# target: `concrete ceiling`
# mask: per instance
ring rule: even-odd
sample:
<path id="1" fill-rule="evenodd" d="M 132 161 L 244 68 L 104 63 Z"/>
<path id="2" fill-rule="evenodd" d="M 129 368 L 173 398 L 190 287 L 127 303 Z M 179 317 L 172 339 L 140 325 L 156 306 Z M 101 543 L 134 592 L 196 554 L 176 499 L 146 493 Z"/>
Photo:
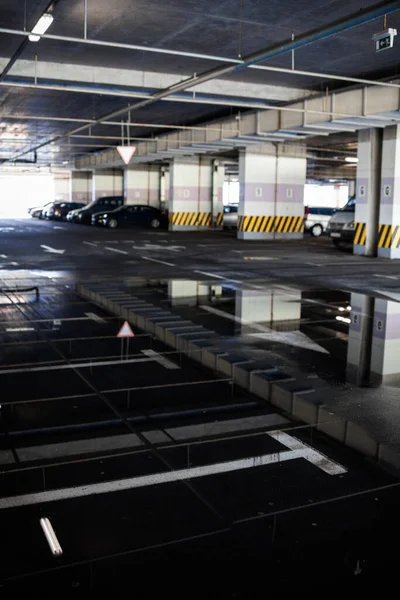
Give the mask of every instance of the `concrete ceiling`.
<path id="1" fill-rule="evenodd" d="M 43 38 L 39 43 L 28 43 L 0 87 L 0 159 L 10 160 L 23 152 L 72 129 L 77 123 L 52 119 L 96 119 L 118 108 L 138 102 L 140 97 L 165 87 L 176 81 L 219 65 L 206 59 L 153 53 L 129 49 L 102 47 Z M 112 3 L 107 0 L 88 0 L 88 39 L 99 40 L 233 58 L 246 55 L 324 25 L 376 3 L 368 0 L 330 0 L 321 3 L 313 0 L 229 0 L 218 2 L 214 0 L 122 0 Z M 249 109 L 252 102 L 280 105 L 329 89 L 344 87 L 345 83 L 316 77 L 244 68 L 193 90 L 202 94 L 202 104 L 190 91 L 172 101 L 160 101 L 134 112 L 133 121 L 147 125 L 131 127 L 131 137 L 157 136 L 165 131 L 155 125 L 193 125 Z M 379 20 L 298 49 L 294 55 L 295 69 L 371 79 L 395 75 L 398 71 L 398 51 L 394 50 L 375 54 L 371 39 L 373 33 L 383 28 L 383 21 Z M 106 139 L 120 136 L 120 128 L 100 124 L 93 132 L 93 140 L 73 138 L 59 141 L 57 153 L 49 145 L 38 152 L 39 164 L 70 162 L 77 156 L 118 144 L 118 140 Z M 2 0 L 0 7 L 0 27 L 30 31 L 50 0 Z M 48 34 L 84 38 L 84 0 L 58 0 L 53 13 L 55 20 Z M 0 71 L 26 38 L 3 33 L 0 37 Z M 291 69 L 292 58 L 290 52 L 262 64 Z M 400 11 L 388 16 L 388 26 L 400 28 Z M 33 159 L 33 154 L 25 154 L 24 159 Z"/>

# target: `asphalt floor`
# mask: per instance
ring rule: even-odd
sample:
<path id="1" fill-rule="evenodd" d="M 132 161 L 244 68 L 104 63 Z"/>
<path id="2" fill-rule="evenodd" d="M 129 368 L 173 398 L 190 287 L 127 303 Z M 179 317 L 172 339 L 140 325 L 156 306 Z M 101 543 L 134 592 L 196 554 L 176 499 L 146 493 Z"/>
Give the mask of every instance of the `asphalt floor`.
<path id="1" fill-rule="evenodd" d="M 333 319 L 317 312 L 326 301 L 318 289 L 339 289 L 330 306 L 345 302 L 353 289 L 396 293 L 398 267 L 390 261 L 362 259 L 335 250 L 326 239 L 265 243 L 239 242 L 230 232 L 184 233 L 125 230 L 115 231 L 31 220 L 0 221 L 0 474 L 0 525 L 2 533 L 1 588 L 4 595 L 22 591 L 61 592 L 126 591 L 127 586 L 146 592 L 173 586 L 175 595 L 194 595 L 210 586 L 211 570 L 195 584 L 185 577 L 203 563 L 224 562 L 231 576 L 213 578 L 214 589 L 229 598 L 253 597 L 264 580 L 283 591 L 320 589 L 323 581 L 361 591 L 384 574 L 388 579 L 393 565 L 390 539 L 396 540 L 399 483 L 358 454 L 295 421 L 214 372 L 204 368 L 135 327 L 128 351 L 116 336 L 123 322 L 76 295 L 76 282 L 122 280 L 141 290 L 144 297 L 210 327 L 221 337 L 236 337 L 241 324 L 218 315 L 168 299 L 168 280 L 198 280 L 211 286 L 223 281 L 228 292 L 220 309 L 232 315 L 237 289 L 301 290 L 302 320 L 314 344 L 331 351 L 331 371 L 324 352 L 300 347 L 288 356 L 281 340 L 259 342 L 258 350 L 266 345 L 284 360 L 298 363 L 307 352 L 321 355 L 315 371 L 341 381 L 345 368 L 342 357 L 345 332 L 326 335 Z M 64 553 L 53 556 L 40 525 L 40 518 L 49 518 Z M 141 567 L 161 561 L 167 574 L 157 580 Z M 300 367 L 310 373 L 311 354 Z M 242 565 L 233 573 L 232 564 Z"/>

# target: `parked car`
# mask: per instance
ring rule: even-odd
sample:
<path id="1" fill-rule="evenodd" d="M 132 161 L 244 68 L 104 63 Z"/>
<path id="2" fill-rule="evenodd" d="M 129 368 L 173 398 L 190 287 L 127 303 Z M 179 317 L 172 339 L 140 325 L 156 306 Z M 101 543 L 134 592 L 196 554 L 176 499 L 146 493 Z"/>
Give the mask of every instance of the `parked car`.
<path id="1" fill-rule="evenodd" d="M 106 197 L 98 198 L 83 208 L 71 211 L 67 215 L 67 221 L 83 224 L 90 224 L 92 215 L 100 212 L 111 211 L 124 204 L 124 196 L 108 196 Z"/>
<path id="2" fill-rule="evenodd" d="M 355 234 L 355 214 L 356 200 L 353 196 L 344 207 L 336 212 L 329 221 L 327 231 L 332 240 L 333 244 L 338 247 L 344 244 L 351 244 L 354 242 Z"/>
<path id="3" fill-rule="evenodd" d="M 223 209 L 223 228 L 230 229 L 237 228 L 238 218 L 238 205 L 226 205 Z"/>
<path id="4" fill-rule="evenodd" d="M 56 202 L 52 204 L 51 203 L 50 207 L 43 211 L 44 217 L 51 220 L 65 220 L 68 213 L 72 210 L 76 210 L 84 207 L 85 205 L 84 203 L 72 202 Z"/>
<path id="5" fill-rule="evenodd" d="M 116 210 L 101 213 L 93 214 L 91 219 L 93 224 L 108 227 L 112 229 L 123 227 L 137 226 L 148 227 L 155 229 L 168 226 L 168 212 L 146 205 L 130 205 L 120 207 Z"/>
<path id="6" fill-rule="evenodd" d="M 41 219 L 44 218 L 44 213 L 53 203 L 54 202 L 50 202 L 40 207 L 34 207 L 28 210 L 32 218 L 39 218 Z"/>
<path id="7" fill-rule="evenodd" d="M 312 235 L 318 237 L 327 231 L 327 227 L 330 220 L 332 216 L 337 210 L 336 208 L 322 207 L 305 207 L 305 219 L 304 223 L 305 231 L 309 231 Z"/>

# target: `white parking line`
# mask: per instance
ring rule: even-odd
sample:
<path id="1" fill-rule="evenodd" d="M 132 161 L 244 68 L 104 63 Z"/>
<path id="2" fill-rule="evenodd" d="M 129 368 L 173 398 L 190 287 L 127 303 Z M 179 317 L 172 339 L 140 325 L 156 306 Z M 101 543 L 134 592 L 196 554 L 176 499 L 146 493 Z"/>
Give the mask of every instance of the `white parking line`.
<path id="1" fill-rule="evenodd" d="M 2 255 L 1 253 L 0 258 L 7 259 L 7 255 L 3 254 Z"/>
<path id="2" fill-rule="evenodd" d="M 151 349 L 146 349 L 141 351 L 142 353 L 148 357 L 150 357 L 161 365 L 168 369 L 173 370 L 180 369 L 180 366 L 166 358 L 161 355 L 155 351 Z"/>
<path id="3" fill-rule="evenodd" d="M 19 328 L 8 328 L 7 327 L 6 332 L 22 332 L 31 331 L 35 331 L 35 329 L 30 327 L 21 327 Z"/>
<path id="4" fill-rule="evenodd" d="M 158 263 L 163 264 L 169 266 L 176 266 L 175 264 L 164 261 L 159 260 L 143 256 L 141 256 L 142 259 Z"/>
<path id="5" fill-rule="evenodd" d="M 200 270 L 196 270 L 193 272 L 197 273 L 211 277 L 217 278 L 222 280 L 231 281 L 235 283 L 242 283 L 242 281 L 233 279 L 218 275 L 214 273 L 205 272 Z"/>
<path id="6" fill-rule="evenodd" d="M 397 280 L 398 278 L 398 276 L 383 275 L 379 274 L 373 274 L 374 277 L 376 277 L 390 279 Z"/>
<path id="7" fill-rule="evenodd" d="M 265 433 L 278 440 L 282 445 L 292 449 L 230 461 L 171 471 L 155 473 L 131 478 L 48 491 L 1 498 L 0 503 L 0 509 L 7 509 L 20 506 L 35 505 L 47 502 L 59 501 L 94 495 L 116 492 L 186 480 L 256 468 L 299 459 L 304 459 L 322 470 L 329 475 L 337 475 L 347 473 L 346 469 L 324 455 L 284 432 L 277 431 Z"/>
<path id="8" fill-rule="evenodd" d="M 118 253 L 127 255 L 128 253 L 128 252 L 114 248 L 109 247 L 105 247 L 105 249 L 110 251 Z"/>
<path id="9" fill-rule="evenodd" d="M 84 241 L 82 243 L 90 246 L 97 247 L 97 244 L 92 242 Z"/>

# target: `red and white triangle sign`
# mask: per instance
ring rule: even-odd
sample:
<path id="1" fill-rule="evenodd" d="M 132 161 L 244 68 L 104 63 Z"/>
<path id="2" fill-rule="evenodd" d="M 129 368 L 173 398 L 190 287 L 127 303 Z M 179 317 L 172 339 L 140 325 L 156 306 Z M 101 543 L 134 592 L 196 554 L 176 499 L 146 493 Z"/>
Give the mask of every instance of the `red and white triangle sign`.
<path id="1" fill-rule="evenodd" d="M 117 335 L 118 338 L 127 338 L 134 337 L 134 334 L 128 322 L 126 320 Z"/>
<path id="2" fill-rule="evenodd" d="M 127 166 L 130 162 L 133 156 L 136 151 L 136 146 L 119 146 L 118 145 L 117 150 L 123 161 Z"/>

